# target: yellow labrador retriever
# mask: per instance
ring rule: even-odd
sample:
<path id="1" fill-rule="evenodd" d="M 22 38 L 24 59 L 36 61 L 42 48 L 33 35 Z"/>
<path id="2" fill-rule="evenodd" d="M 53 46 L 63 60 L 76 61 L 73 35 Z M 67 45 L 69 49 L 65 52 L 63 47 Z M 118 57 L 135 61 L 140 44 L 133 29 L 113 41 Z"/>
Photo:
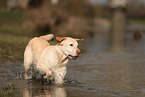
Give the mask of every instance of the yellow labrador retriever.
<path id="1" fill-rule="evenodd" d="M 55 84 L 63 84 L 64 82 L 64 78 L 67 72 L 66 69 L 66 65 L 69 61 L 69 59 L 71 59 L 75 60 L 79 56 L 81 52 L 78 48 L 78 44 L 77 41 L 83 41 L 83 39 L 76 39 L 68 37 L 56 37 L 56 39 L 58 43 L 57 45 L 51 45 L 46 41 L 48 41 L 54 38 L 53 34 L 48 34 L 48 35 L 37 37 L 34 38 L 30 40 L 25 50 L 24 55 L 24 61 L 25 75 L 25 79 L 31 79 L 31 78 L 36 76 L 36 71 L 39 71 L 43 78 L 45 79 L 54 80 Z M 29 70 L 32 68 L 33 68 L 33 70 Z"/>

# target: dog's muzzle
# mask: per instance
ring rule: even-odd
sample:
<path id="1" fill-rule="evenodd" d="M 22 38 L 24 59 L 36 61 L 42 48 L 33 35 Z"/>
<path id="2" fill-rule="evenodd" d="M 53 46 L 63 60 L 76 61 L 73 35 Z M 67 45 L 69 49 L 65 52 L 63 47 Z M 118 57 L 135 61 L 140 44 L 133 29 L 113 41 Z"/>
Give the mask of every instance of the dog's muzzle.
<path id="1" fill-rule="evenodd" d="M 77 57 L 81 54 L 81 52 L 78 48 L 76 51 L 77 56 L 73 56 L 69 54 L 68 56 L 69 58 L 74 60 L 78 58 Z"/>

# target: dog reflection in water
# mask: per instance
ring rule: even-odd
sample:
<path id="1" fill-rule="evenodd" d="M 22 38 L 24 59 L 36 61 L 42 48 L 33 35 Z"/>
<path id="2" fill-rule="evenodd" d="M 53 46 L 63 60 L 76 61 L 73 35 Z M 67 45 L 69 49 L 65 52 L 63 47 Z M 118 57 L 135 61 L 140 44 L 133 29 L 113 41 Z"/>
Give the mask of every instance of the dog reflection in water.
<path id="1" fill-rule="evenodd" d="M 24 61 L 25 75 L 25 79 L 31 79 L 37 76 L 37 72 L 39 72 L 39 73 L 43 79 L 46 79 L 52 81 L 52 79 L 55 84 L 62 84 L 64 83 L 64 79 L 67 72 L 66 67 L 66 65 L 69 61 L 69 59 L 73 59 L 73 60 L 77 59 L 77 58 L 81 53 L 81 52 L 78 48 L 78 42 L 76 41 L 83 41 L 83 39 L 76 39 L 69 37 L 56 37 L 57 43 L 59 44 L 55 45 L 51 45 L 46 41 L 48 41 L 54 38 L 53 34 L 48 34 L 48 35 L 37 37 L 34 38 L 30 40 L 25 50 L 24 55 Z"/>
<path id="2" fill-rule="evenodd" d="M 38 97 L 68 97 L 66 95 L 66 91 L 64 87 L 58 87 L 60 86 L 56 87 L 58 86 L 47 87 L 43 87 L 41 86 L 37 88 L 35 85 L 35 89 L 32 85 L 32 87 L 30 86 L 26 86 L 23 92 L 23 97 L 35 97 L 33 96 Z"/>

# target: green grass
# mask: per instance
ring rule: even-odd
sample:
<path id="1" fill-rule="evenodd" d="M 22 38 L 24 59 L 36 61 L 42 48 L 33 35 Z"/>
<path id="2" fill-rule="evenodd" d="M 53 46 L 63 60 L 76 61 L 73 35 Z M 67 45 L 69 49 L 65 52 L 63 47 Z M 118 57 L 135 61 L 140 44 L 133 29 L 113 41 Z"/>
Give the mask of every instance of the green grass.
<path id="1" fill-rule="evenodd" d="M 0 32 L 3 33 L 12 35 L 21 36 L 34 36 L 34 34 L 38 35 L 36 34 L 38 33 L 32 33 L 32 31 L 30 30 L 25 28 L 20 25 L 14 24 L 16 25 L 8 24 L 3 24 L 1 25 L 0 26 Z"/>
<path id="2" fill-rule="evenodd" d="M 22 60 L 23 58 L 23 53 L 25 48 L 27 44 L 30 39 L 30 37 L 17 36 L 13 35 L 6 34 L 2 33 L 0 33 L 0 58 L 4 58 L 8 59 L 6 58 L 16 60 Z"/>
<path id="3" fill-rule="evenodd" d="M 39 34 L 35 33 L 34 33 L 30 30 L 26 28 L 22 27 L 22 24 L 25 22 L 26 18 L 24 14 L 22 13 L 16 13 L 4 11 L 0 11 L 0 58 L 6 59 L 17 60 L 23 60 L 23 56 L 24 50 L 28 42 L 32 37 L 36 35 L 36 36 Z"/>
<path id="4" fill-rule="evenodd" d="M 26 20 L 26 16 L 22 13 L 18 13 L 10 12 L 3 10 L 4 11 L 0 11 L 0 21 L 6 23 L 21 23 L 25 21 Z"/>
<path id="5" fill-rule="evenodd" d="M 13 84 L 8 85 L 4 84 L 1 84 L 2 87 L 0 91 L 0 97 L 15 97 L 15 91 L 14 93 L 15 88 Z"/>

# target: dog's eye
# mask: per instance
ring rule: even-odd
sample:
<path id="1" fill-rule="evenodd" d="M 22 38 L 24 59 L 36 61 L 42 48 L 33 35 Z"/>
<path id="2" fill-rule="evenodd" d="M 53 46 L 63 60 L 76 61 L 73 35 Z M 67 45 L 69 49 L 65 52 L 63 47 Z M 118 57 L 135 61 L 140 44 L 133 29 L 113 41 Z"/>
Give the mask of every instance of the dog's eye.
<path id="1" fill-rule="evenodd" d="M 73 46 L 73 44 L 70 44 L 70 46 Z"/>

